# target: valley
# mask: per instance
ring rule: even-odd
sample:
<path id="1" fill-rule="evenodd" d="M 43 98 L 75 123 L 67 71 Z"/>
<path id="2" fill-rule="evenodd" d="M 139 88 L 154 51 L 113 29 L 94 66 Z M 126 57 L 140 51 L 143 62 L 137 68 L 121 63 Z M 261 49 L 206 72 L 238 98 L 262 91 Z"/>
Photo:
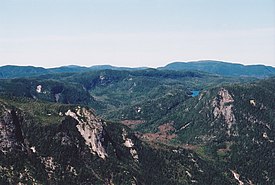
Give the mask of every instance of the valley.
<path id="1" fill-rule="evenodd" d="M 207 63 L 175 63 L 158 69 L 144 68 L 116 68 L 108 66 L 100 66 L 88 68 L 75 66 L 64 67 L 52 70 L 30 67 L 13 67 L 12 70 L 0 71 L 2 75 L 0 82 L 0 184 L 165 184 L 275 184 L 275 79 L 271 67 L 256 66 L 248 67 L 215 61 Z M 233 65 L 225 74 L 224 66 Z M 263 72 L 266 68 L 270 72 Z"/>

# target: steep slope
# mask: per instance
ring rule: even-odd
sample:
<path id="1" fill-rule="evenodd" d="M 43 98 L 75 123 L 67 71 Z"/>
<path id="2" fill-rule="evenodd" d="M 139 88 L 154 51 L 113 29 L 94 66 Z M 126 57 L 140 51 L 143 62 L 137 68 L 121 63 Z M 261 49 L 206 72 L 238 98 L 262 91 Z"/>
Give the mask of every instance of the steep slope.
<path id="1" fill-rule="evenodd" d="M 202 71 L 206 72 L 211 73 L 228 76 L 246 76 L 259 77 L 263 77 L 274 76 L 275 74 L 275 68 L 270 66 L 258 65 L 246 65 L 230 63 L 226 62 L 216 61 L 197 61 L 195 62 L 177 62 L 171 63 L 167 65 L 164 67 L 159 68 L 159 69 L 172 70 L 180 71 L 181 70 L 193 70 Z"/>
<path id="2" fill-rule="evenodd" d="M 20 183 L 27 184 L 189 184 L 193 183 L 204 184 L 216 184 L 220 182 L 224 184 L 231 184 L 232 178 L 217 171 L 212 164 L 199 158 L 194 152 L 188 150 L 165 147 L 152 148 L 138 139 L 130 130 L 119 124 L 107 122 L 96 117 L 91 110 L 86 107 L 72 106 L 22 100 L 13 101 L 15 100 L 2 99 L 0 102 L 0 135 L 1 139 L 0 148 L 0 184 L 16 184 Z"/>
<path id="3" fill-rule="evenodd" d="M 72 104 L 93 104 L 94 100 L 90 95 L 80 84 L 72 83 L 67 83 L 59 81 L 54 80 L 34 79 L 25 79 L 0 79 L 0 93 L 2 96 L 15 97 L 23 97 L 54 102 Z"/>
<path id="4" fill-rule="evenodd" d="M 240 184 L 275 184 L 275 165 L 274 161 L 275 157 L 275 88 L 275 78 L 266 79 L 255 83 L 243 84 L 229 85 L 213 88 L 203 92 L 197 97 L 191 98 L 183 103 L 178 109 L 154 123 L 155 127 L 161 131 L 154 133 L 141 135 L 140 137 L 148 140 L 152 137 L 158 135 L 157 140 L 163 142 L 162 136 L 167 138 L 163 141 L 185 148 L 189 148 L 195 151 L 204 158 L 212 161 L 223 169 L 231 171 L 234 176 Z M 168 129 L 165 134 L 165 130 L 161 132 L 164 128 Z"/>

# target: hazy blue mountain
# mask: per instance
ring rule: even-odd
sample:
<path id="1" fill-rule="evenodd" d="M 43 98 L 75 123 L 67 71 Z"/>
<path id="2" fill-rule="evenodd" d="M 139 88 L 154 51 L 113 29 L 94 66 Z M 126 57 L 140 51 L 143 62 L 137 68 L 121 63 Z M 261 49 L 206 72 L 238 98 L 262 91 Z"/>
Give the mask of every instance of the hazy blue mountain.
<path id="1" fill-rule="evenodd" d="M 218 61 L 199 61 L 195 62 L 174 62 L 162 67 L 156 68 L 160 70 L 195 71 L 199 71 L 221 75 L 226 76 L 232 76 L 236 77 L 241 76 L 258 77 L 262 78 L 263 77 L 275 76 L 275 68 L 270 66 L 260 65 L 247 65 L 247 66 L 240 64 L 236 64 Z M 0 78 L 7 78 L 30 77 L 37 76 L 46 74 L 63 73 L 72 73 L 93 71 L 106 70 L 136 71 L 147 69 L 150 69 L 147 67 L 138 67 L 134 68 L 126 67 L 118 67 L 110 65 L 97 65 L 89 67 L 86 67 L 74 65 L 64 66 L 53 68 L 46 68 L 30 66 L 16 66 L 9 65 L 0 67 Z"/>
<path id="2" fill-rule="evenodd" d="M 50 68 L 46 70 L 50 73 L 61 73 L 70 72 L 68 73 L 73 72 L 82 72 L 89 71 L 89 68 L 75 65 L 71 65 L 67 66 L 63 66 L 54 68 Z"/>
<path id="3" fill-rule="evenodd" d="M 13 78 L 18 77 L 33 76 L 37 75 L 46 74 L 48 73 L 48 70 L 44 68 L 40 67 L 26 66 L 17 66 L 8 65 L 0 67 L 0 78 Z"/>
<path id="4" fill-rule="evenodd" d="M 146 67 L 131 68 L 125 67 L 117 67 L 109 65 L 98 65 L 90 67 L 86 67 L 74 65 L 64 66 L 53 68 L 48 68 L 29 66 L 19 66 L 8 65 L 0 67 L 0 78 L 5 79 L 11 78 L 26 77 L 40 76 L 41 75 L 59 73 L 70 73 L 85 72 L 89 71 L 108 70 L 122 70 L 133 71 L 147 69 Z"/>
<path id="5" fill-rule="evenodd" d="M 275 74 L 275 68 L 270 66 L 260 65 L 247 65 L 237 64 L 219 61 L 215 61 L 208 60 L 204 61 L 184 62 L 174 62 L 169 64 L 164 67 L 160 67 L 159 69 L 166 70 L 195 70 L 207 72 L 216 74 L 220 75 L 233 76 L 246 76 L 261 77 L 274 76 Z"/>
<path id="6" fill-rule="evenodd" d="M 88 69 L 97 70 L 104 70 L 108 69 L 113 70 L 126 70 L 130 71 L 141 70 L 149 68 L 147 67 L 139 67 L 135 68 L 125 67 L 118 67 L 110 65 L 94 65 L 96 66 L 92 66 Z"/>

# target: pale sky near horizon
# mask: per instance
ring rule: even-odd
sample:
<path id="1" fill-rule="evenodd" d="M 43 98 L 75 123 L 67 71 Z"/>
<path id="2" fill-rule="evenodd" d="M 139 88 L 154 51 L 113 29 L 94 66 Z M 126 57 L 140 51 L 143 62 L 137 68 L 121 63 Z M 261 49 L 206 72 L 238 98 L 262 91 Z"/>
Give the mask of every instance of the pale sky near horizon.
<path id="1" fill-rule="evenodd" d="M 218 60 L 246 64 L 263 64 L 275 67 L 275 0 L 0 0 L 0 65 L 30 65 L 48 67 L 53 67 L 65 65 L 75 65 L 88 66 L 104 64 L 110 64 L 116 66 L 126 66 L 131 67 L 144 66 L 153 67 L 162 66 L 174 61 Z"/>

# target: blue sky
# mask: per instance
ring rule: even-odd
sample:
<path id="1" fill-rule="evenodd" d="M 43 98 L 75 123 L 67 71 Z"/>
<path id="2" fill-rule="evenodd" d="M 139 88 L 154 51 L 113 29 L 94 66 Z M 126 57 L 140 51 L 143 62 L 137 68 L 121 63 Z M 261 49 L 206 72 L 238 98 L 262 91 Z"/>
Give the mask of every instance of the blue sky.
<path id="1" fill-rule="evenodd" d="M 87 66 L 102 64 L 109 64 L 117 66 L 148 66 L 152 67 L 161 66 L 173 61 L 190 61 L 207 59 L 220 60 L 246 64 L 263 64 L 275 66 L 275 0 L 0 0 L 0 65 L 14 64 L 19 65 L 31 65 L 49 67 L 73 64 Z"/>

